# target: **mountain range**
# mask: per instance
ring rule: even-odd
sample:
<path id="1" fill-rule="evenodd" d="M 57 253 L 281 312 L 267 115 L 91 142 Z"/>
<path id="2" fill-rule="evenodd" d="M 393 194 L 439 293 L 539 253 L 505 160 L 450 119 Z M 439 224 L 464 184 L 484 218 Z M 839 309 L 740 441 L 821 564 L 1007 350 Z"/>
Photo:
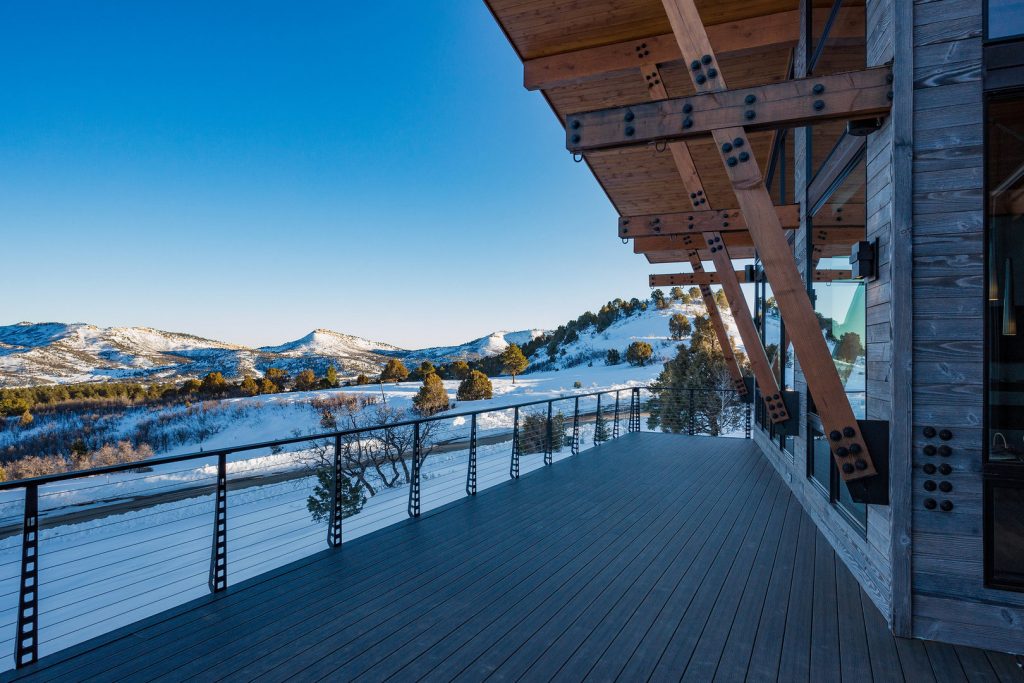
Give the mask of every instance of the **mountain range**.
<path id="1" fill-rule="evenodd" d="M 376 374 L 390 358 L 400 358 L 408 364 L 428 360 L 437 363 L 476 359 L 501 353 L 511 343 L 524 343 L 544 331 L 496 332 L 460 345 L 412 350 L 320 328 L 299 339 L 277 346 L 247 347 L 185 334 L 140 327 L 99 327 L 87 324 L 41 323 L 22 323 L 0 327 L 0 387 L 113 380 L 156 381 L 178 381 L 220 371 L 233 380 L 247 374 L 261 375 L 270 366 L 294 373 L 310 367 L 320 374 L 333 364 L 343 377 L 361 373 Z"/>

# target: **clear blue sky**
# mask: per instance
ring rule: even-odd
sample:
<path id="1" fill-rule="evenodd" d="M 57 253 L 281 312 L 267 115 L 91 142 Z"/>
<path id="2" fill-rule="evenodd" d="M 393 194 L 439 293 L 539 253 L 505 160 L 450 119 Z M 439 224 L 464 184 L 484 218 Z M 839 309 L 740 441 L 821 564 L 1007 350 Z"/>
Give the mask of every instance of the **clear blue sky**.
<path id="1" fill-rule="evenodd" d="M 249 344 L 279 343 L 324 327 L 407 346 L 460 342 L 498 328 L 552 327 L 615 296 L 644 296 L 650 267 L 615 237 L 615 213 L 590 173 L 564 150 L 563 132 L 541 96 L 522 89 L 522 67 L 481 0 L 375 3 L 8 0 L 0 4 L 0 211 L 5 256 L 0 274 L 6 293 L 2 324 L 26 320 L 152 326 Z"/>

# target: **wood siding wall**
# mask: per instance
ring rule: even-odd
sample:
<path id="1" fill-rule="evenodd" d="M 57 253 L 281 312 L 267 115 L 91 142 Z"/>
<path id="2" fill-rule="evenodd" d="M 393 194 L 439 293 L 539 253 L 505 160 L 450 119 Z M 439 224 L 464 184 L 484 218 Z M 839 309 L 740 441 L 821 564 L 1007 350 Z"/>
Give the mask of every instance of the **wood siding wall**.
<path id="1" fill-rule="evenodd" d="M 913 172 L 913 368 L 914 455 L 912 568 L 914 634 L 921 637 L 1024 653 L 1024 594 L 986 589 L 983 584 L 982 497 L 984 314 L 984 243 L 982 61 L 982 2 L 978 0 L 916 0 L 913 4 L 914 103 Z M 921 469 L 927 461 L 946 460 L 955 470 L 948 478 L 955 488 L 947 496 L 924 491 L 926 476 Z M 925 456 L 921 449 L 930 442 L 921 433 L 925 425 L 953 431 L 952 456 L 946 459 Z M 950 499 L 955 506 L 951 512 L 929 511 L 922 504 L 929 497 Z"/>

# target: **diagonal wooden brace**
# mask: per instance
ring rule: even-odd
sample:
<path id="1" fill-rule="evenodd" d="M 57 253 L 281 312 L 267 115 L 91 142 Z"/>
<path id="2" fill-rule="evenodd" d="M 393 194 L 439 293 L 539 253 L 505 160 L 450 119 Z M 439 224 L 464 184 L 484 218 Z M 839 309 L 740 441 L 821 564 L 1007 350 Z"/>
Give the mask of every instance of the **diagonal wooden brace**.
<path id="1" fill-rule="evenodd" d="M 722 153 L 723 163 L 741 208 L 750 226 L 750 231 L 803 371 L 842 478 L 848 480 L 872 476 L 877 472 L 831 356 L 777 215 L 752 151 L 748 151 L 748 162 L 733 164 L 727 162 L 738 139 L 749 149 L 746 132 L 742 126 L 713 130 L 713 136 Z M 715 78 L 707 78 L 705 71 L 718 66 L 694 0 L 662 0 L 682 53 L 699 64 L 699 70 L 689 71 L 699 93 L 726 89 L 724 76 L 718 71 Z M 730 143 L 730 151 L 723 150 L 725 143 Z"/>

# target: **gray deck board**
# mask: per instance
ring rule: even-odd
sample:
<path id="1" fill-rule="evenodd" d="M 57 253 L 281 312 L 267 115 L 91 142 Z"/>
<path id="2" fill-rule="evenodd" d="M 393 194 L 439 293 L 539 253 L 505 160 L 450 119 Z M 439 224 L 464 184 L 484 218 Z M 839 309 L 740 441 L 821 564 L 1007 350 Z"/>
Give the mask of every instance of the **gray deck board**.
<path id="1" fill-rule="evenodd" d="M 923 680 L 1024 681 L 1012 658 L 998 653 L 894 638 L 878 612 L 772 468 L 749 441 L 652 434 L 631 434 L 445 507 L 233 587 L 220 596 L 199 600 L 50 657 L 4 678 L 30 676 L 39 680 L 468 680 L 711 680 L 732 681 Z"/>

